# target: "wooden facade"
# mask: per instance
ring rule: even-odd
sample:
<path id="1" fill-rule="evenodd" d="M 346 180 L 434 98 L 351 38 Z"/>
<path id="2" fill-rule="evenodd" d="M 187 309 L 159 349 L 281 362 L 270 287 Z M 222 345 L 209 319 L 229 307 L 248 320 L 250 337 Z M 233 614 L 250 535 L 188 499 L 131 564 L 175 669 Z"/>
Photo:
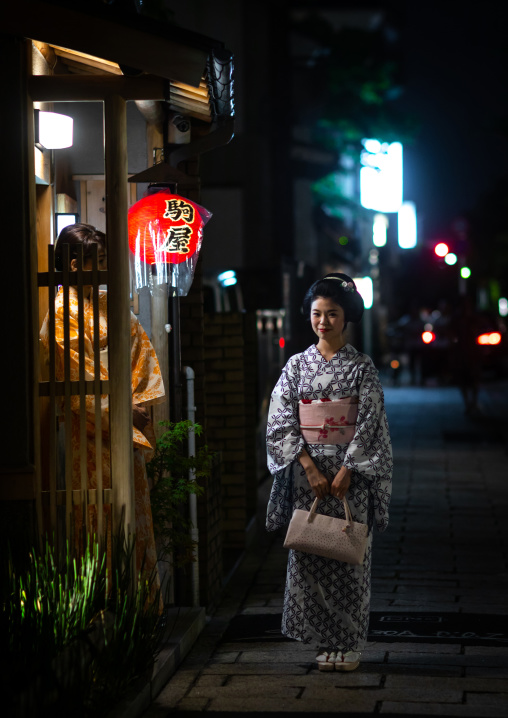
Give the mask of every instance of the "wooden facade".
<path id="1" fill-rule="evenodd" d="M 6 262 L 12 269 L 4 285 L 11 304 L 4 325 L 9 346 L 16 348 L 4 397 L 12 410 L 3 430 L 6 450 L 0 468 L 0 500 L 4 534 L 12 538 L 16 514 L 27 536 L 50 530 L 69 537 L 72 507 L 96 506 L 99 524 L 103 524 L 103 506 L 111 505 L 115 531 L 122 520 L 127 534 L 134 530 L 130 329 L 131 287 L 127 233 L 127 210 L 134 196 L 128 187 L 126 102 L 137 101 L 152 109 L 160 102 L 200 123 L 198 145 L 178 156 L 163 176 L 188 179 L 193 199 L 199 199 L 199 178 L 178 168 L 178 161 L 188 170 L 192 165 L 192 154 L 219 145 L 228 134 L 221 133 L 207 142 L 205 126 L 212 127 L 214 118 L 204 77 L 209 59 L 222 43 L 183 31 L 163 32 L 153 20 L 115 16 L 106 5 L 98 17 L 65 4 L 24 0 L 1 10 L 3 48 L 11 61 L 2 81 L 7 112 L 2 112 L 2 130 L 9 139 L 4 157 L 4 177 L 9 179 L 0 199 L 7 235 Z M 106 217 L 108 244 L 108 272 L 97 270 L 59 273 L 52 270 L 55 207 L 52 153 L 34 154 L 33 106 L 51 109 L 51 102 L 99 101 L 103 103 Z M 52 306 L 57 285 L 63 286 L 66 293 L 71 282 L 91 284 L 96 293 L 100 284 L 108 284 L 108 316 L 109 382 L 84 377 L 84 369 L 76 383 L 67 372 L 62 382 L 56 382 L 54 356 L 41 368 L 39 345 L 40 324 L 48 309 L 53 332 Z M 69 411 L 71 395 L 109 396 L 112 488 L 104 488 L 98 475 L 97 489 L 89 489 L 84 479 L 80 490 L 72 489 L 70 481 Z M 167 142 L 167 132 L 154 113 L 154 121 L 147 124 L 148 167 L 155 147 Z M 66 451 L 63 475 L 58 472 L 57 407 L 63 396 Z M 65 66 L 64 74 L 55 74 L 52 69 L 55 58 Z M 161 356 L 162 370 L 169 371 L 167 357 Z M 165 352 L 164 339 L 159 338 L 159 353 Z M 98 454 L 102 438 L 96 436 Z M 58 515 L 66 516 L 59 528 Z"/>

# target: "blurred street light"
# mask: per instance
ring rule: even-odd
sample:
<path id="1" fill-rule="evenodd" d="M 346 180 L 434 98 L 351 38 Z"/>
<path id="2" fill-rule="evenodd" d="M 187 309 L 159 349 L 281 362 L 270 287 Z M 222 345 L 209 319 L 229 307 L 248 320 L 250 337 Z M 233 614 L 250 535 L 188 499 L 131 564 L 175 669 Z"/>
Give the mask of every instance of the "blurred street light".
<path id="1" fill-rule="evenodd" d="M 387 217 L 383 214 L 379 214 L 374 215 L 373 228 L 373 244 L 377 247 L 381 247 L 386 245 L 387 241 L 387 230 L 389 222 Z"/>
<path id="2" fill-rule="evenodd" d="M 365 139 L 361 141 L 365 149 L 361 153 L 360 160 L 363 166 L 360 171 L 360 202 L 363 207 L 380 212 L 398 212 L 402 204 L 403 196 L 403 148 L 401 143 L 397 142 L 381 144 L 377 139 Z"/>
<path id="3" fill-rule="evenodd" d="M 417 243 L 417 225 L 416 208 L 414 202 L 404 201 L 398 212 L 398 243 L 401 248 L 406 249 L 410 249 L 416 247 Z"/>
<path id="4" fill-rule="evenodd" d="M 355 284 L 359 293 L 362 297 L 364 302 L 365 309 L 370 309 L 373 304 L 373 284 L 371 276 L 365 276 L 361 277 L 354 278 Z"/>

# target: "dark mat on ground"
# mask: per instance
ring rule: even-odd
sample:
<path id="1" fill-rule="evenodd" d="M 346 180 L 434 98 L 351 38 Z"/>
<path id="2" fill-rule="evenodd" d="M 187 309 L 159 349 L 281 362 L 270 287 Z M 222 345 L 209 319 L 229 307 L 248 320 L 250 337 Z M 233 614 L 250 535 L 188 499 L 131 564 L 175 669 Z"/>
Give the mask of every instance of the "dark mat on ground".
<path id="1" fill-rule="evenodd" d="M 370 619 L 368 641 L 384 642 L 453 643 L 469 646 L 508 646 L 508 616 L 473 614 L 445 613 L 376 612 L 371 612 Z M 281 635 L 281 614 L 252 614 L 235 616 L 221 640 L 226 643 L 277 642 L 290 640 Z"/>
<path id="2" fill-rule="evenodd" d="M 171 716 L 181 716 L 185 718 L 204 718 L 206 712 L 210 715 L 215 716 L 220 715 L 240 715 L 244 718 L 265 718 L 268 716 L 271 718 L 287 718 L 289 714 L 288 711 L 278 711 L 275 709 L 267 711 L 246 711 L 239 708 L 233 711 L 214 711 L 212 703 L 212 709 L 199 711 L 182 709 L 177 707 L 171 709 Z M 310 712 L 321 718 L 336 718 L 341 715 L 346 717 L 351 716 L 355 718 L 373 718 L 374 713 L 368 712 L 340 713 L 336 711 L 330 712 L 322 712 L 316 713 L 311 710 L 305 712 Z M 411 713 L 382 713 L 383 718 L 414 718 L 415 714 L 412 710 Z M 450 718 L 450 714 L 445 708 L 443 713 L 422 714 L 418 713 L 418 718 Z M 324 674 L 325 677 L 330 674 Z"/>

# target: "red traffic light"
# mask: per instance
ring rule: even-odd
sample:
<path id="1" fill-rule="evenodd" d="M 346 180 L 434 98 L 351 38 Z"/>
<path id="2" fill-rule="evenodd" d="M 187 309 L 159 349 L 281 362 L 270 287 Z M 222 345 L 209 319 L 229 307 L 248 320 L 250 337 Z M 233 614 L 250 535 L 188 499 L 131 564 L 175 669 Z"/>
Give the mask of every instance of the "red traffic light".
<path id="1" fill-rule="evenodd" d="M 440 242 L 435 246 L 434 251 L 437 256 L 442 258 L 446 256 L 449 252 L 449 247 L 446 243 L 442 242 Z"/>
<path id="2" fill-rule="evenodd" d="M 436 337 L 434 333 L 430 331 L 424 331 L 421 336 L 422 340 L 425 344 L 429 344 L 434 341 Z"/>

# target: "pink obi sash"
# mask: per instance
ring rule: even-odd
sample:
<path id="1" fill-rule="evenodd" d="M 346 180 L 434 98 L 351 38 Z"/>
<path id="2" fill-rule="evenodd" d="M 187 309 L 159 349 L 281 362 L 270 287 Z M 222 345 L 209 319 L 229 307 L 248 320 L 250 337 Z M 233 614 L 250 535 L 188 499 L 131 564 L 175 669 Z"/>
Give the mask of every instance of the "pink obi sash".
<path id="1" fill-rule="evenodd" d="M 358 397 L 354 396 L 336 400 L 321 399 L 315 400 L 300 400 L 299 407 L 300 431 L 307 444 L 340 444 L 349 443 L 354 436 L 358 411 Z"/>

